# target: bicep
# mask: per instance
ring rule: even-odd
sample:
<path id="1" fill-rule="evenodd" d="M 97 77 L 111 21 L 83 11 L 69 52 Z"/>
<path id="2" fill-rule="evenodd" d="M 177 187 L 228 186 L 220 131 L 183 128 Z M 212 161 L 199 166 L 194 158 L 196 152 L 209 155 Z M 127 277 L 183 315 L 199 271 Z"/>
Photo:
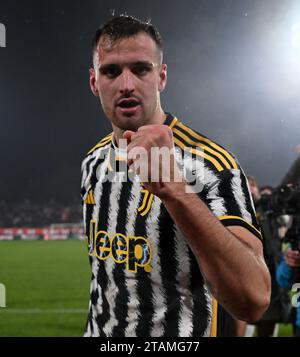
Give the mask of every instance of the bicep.
<path id="1" fill-rule="evenodd" d="M 250 247 L 257 257 L 262 257 L 263 259 L 263 246 L 261 241 L 252 233 L 245 228 L 241 226 L 228 226 L 227 229 L 235 236 L 241 241 L 245 244 Z"/>

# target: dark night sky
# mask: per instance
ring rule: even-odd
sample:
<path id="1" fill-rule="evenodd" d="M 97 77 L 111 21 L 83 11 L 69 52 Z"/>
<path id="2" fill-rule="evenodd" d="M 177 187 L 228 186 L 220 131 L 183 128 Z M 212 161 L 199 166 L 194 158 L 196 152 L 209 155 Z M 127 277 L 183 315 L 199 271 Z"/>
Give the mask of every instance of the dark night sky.
<path id="1" fill-rule="evenodd" d="M 0 0 L 0 23 L 5 24 L 7 48 L 0 48 L 0 199 L 17 200 L 26 198 L 67 200 L 79 197 L 80 167 L 83 156 L 98 140 L 110 131 L 110 124 L 101 111 L 99 102 L 90 93 L 88 82 L 88 69 L 90 64 L 91 40 L 96 28 L 110 17 L 110 10 L 115 9 L 117 13 L 125 12 L 144 19 L 151 18 L 153 23 L 158 26 L 165 42 L 165 61 L 168 65 L 168 85 L 162 100 L 164 110 L 170 111 L 197 130 L 224 145 L 236 154 L 247 173 L 256 176 L 260 184 L 277 185 L 296 157 L 295 147 L 300 141 L 300 0 L 245 0 L 131 1 L 101 1 L 32 0 L 16 1 Z"/>

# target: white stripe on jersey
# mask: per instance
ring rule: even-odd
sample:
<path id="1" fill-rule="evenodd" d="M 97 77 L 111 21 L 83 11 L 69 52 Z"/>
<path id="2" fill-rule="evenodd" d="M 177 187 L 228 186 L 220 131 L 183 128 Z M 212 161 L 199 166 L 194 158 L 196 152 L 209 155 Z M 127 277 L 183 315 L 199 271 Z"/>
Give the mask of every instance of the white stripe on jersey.
<path id="1" fill-rule="evenodd" d="M 223 216 L 227 214 L 227 211 L 225 206 L 225 202 L 224 198 L 220 196 L 219 191 L 219 183 L 220 183 L 218 178 L 209 168 L 205 167 L 205 171 L 204 175 L 205 179 L 205 183 L 213 183 L 207 195 L 207 199 L 211 202 L 209 202 L 209 207 L 214 214 L 214 215 L 218 217 Z"/>
<path id="2" fill-rule="evenodd" d="M 211 333 L 212 317 L 212 303 L 213 297 L 209 291 L 206 285 L 204 283 L 204 294 L 206 298 L 206 305 L 209 312 L 208 321 L 207 327 L 203 335 L 203 337 L 210 337 Z"/>
<path id="3" fill-rule="evenodd" d="M 137 280 L 131 276 L 136 273 L 130 273 L 125 268 L 125 278 L 126 286 L 128 293 L 128 314 L 126 318 L 128 325 L 125 331 L 125 337 L 136 337 L 136 329 L 139 318 L 138 312 L 139 302 L 137 294 Z M 141 188 L 139 183 L 134 181 L 133 184 L 129 201 L 127 215 L 127 223 L 125 228 L 126 236 L 135 236 L 135 222 L 138 211 L 139 203 L 141 195 Z M 135 186 L 138 185 L 138 188 Z"/>
<path id="4" fill-rule="evenodd" d="M 88 325 L 91 323 L 93 324 L 93 332 L 92 336 L 95 337 L 99 337 L 99 330 L 97 324 L 94 322 L 96 321 L 95 318 L 98 314 L 98 304 L 97 302 L 97 306 L 92 305 L 92 309 L 91 307 L 92 313 L 92 320 L 89 320 Z M 92 269 L 94 276 L 93 280 L 91 282 L 91 291 L 95 292 L 98 288 L 97 277 L 97 276 L 99 276 L 94 274 L 98 274 L 99 267 L 98 266 L 97 261 L 95 257 L 93 257 L 92 268 Z"/>
<path id="5" fill-rule="evenodd" d="M 86 191 L 85 197 L 83 197 L 83 200 L 85 200 L 87 194 L 90 187 L 90 180 L 93 173 L 93 169 L 98 160 L 102 157 L 104 158 L 105 151 L 107 150 L 107 144 L 106 146 L 97 150 L 90 156 L 85 159 L 83 164 L 82 167 L 83 172 L 82 175 L 82 182 L 81 187 L 84 187 Z M 88 171 L 88 167 L 87 163 L 88 159 L 90 159 L 93 158 L 91 163 L 89 166 L 89 173 Z M 108 154 L 106 155 L 105 161 L 106 163 L 109 158 Z M 105 166 L 106 167 L 107 163 Z"/>
<path id="6" fill-rule="evenodd" d="M 207 199 L 212 201 L 209 203 L 209 207 L 214 214 L 217 217 L 226 215 L 227 211 L 225 207 L 225 201 L 223 197 L 220 197 L 219 192 L 218 183 L 219 185 L 219 180 L 212 170 L 210 170 L 207 166 L 203 166 L 203 168 L 201 171 L 196 173 L 196 178 L 201 182 L 203 182 L 203 185 L 209 184 L 213 183 L 212 187 L 211 185 L 207 197 Z M 188 158 L 187 162 L 188 164 L 188 168 L 192 167 L 191 164 L 192 164 Z"/>
<path id="7" fill-rule="evenodd" d="M 107 274 L 109 278 L 106 291 L 107 300 L 109 305 L 109 313 L 110 317 L 106 324 L 102 327 L 104 332 L 108 337 L 112 335 L 113 329 L 118 323 L 118 321 L 115 315 L 116 302 L 116 298 L 119 292 L 118 284 L 114 280 L 113 275 L 113 271 L 116 267 L 115 261 L 112 259 L 107 259 L 105 264 L 106 268 Z M 121 179 L 112 185 L 112 190 L 110 196 L 109 208 L 108 213 L 108 227 L 107 231 L 112 237 L 116 233 L 117 220 L 120 206 L 119 205 L 121 191 L 125 177 L 125 173 L 123 172 L 118 174 L 118 177 Z"/>
<path id="8" fill-rule="evenodd" d="M 159 241 L 160 237 L 159 230 L 159 222 L 157 218 L 159 217 L 161 208 L 161 201 L 158 197 L 154 197 L 152 204 L 151 209 L 148 215 L 146 223 L 146 228 L 147 236 L 150 240 L 152 249 L 152 259 L 151 264 L 152 268 L 151 275 L 151 280 L 156 284 L 152 284 L 153 290 L 152 302 L 155 307 L 154 316 L 153 314 L 152 320 L 153 326 L 150 332 L 150 337 L 158 337 L 163 336 L 164 332 L 164 327 L 162 323 L 164 320 L 167 309 L 165 294 L 163 287 L 162 277 L 161 272 L 161 268 L 160 255 L 157 250 L 159 246 Z"/>
<path id="9" fill-rule="evenodd" d="M 244 193 L 242 189 L 242 183 L 240 174 L 240 170 L 232 170 L 233 176 L 234 174 L 231 184 L 231 189 L 232 187 L 233 194 L 238 205 L 242 216 L 245 220 L 251 223 L 252 223 L 252 218 L 246 207 L 246 201 Z"/>
<path id="10" fill-rule="evenodd" d="M 81 186 L 84 187 L 84 184 L 88 175 L 88 167 L 87 162 L 90 161 L 90 160 L 95 162 L 96 154 L 97 156 L 97 151 L 95 151 L 92 155 L 87 157 L 83 160 L 82 167 L 82 181 Z M 92 171 L 91 169 L 90 172 Z"/>
<path id="11" fill-rule="evenodd" d="M 179 324 L 179 337 L 191 337 L 193 330 L 193 324 L 192 313 L 194 304 L 193 299 L 191 292 L 190 280 L 191 274 L 190 270 L 191 266 L 188 245 L 185 238 L 180 230 L 176 226 L 175 233 L 175 257 L 178 263 L 177 268 L 178 272 L 176 277 L 177 283 L 178 281 L 176 288 L 180 295 L 180 301 Z"/>

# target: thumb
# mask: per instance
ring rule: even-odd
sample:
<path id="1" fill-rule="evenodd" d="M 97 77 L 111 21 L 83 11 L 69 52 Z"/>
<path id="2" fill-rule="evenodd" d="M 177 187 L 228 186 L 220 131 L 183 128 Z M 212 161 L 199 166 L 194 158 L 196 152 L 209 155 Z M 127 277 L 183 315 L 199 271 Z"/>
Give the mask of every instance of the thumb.
<path id="1" fill-rule="evenodd" d="M 134 133 L 133 131 L 128 130 L 123 133 L 123 138 L 127 140 L 128 144 L 131 142 L 132 137 Z"/>

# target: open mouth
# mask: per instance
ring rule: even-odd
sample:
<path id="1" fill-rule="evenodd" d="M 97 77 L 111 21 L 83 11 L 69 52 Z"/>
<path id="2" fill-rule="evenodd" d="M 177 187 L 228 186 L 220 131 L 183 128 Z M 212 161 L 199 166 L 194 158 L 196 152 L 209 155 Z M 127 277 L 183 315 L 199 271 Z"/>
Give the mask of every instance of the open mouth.
<path id="1" fill-rule="evenodd" d="M 118 104 L 118 108 L 119 107 L 123 109 L 131 109 L 135 108 L 140 105 L 140 102 L 138 100 L 134 99 L 125 99 L 121 100 Z"/>

